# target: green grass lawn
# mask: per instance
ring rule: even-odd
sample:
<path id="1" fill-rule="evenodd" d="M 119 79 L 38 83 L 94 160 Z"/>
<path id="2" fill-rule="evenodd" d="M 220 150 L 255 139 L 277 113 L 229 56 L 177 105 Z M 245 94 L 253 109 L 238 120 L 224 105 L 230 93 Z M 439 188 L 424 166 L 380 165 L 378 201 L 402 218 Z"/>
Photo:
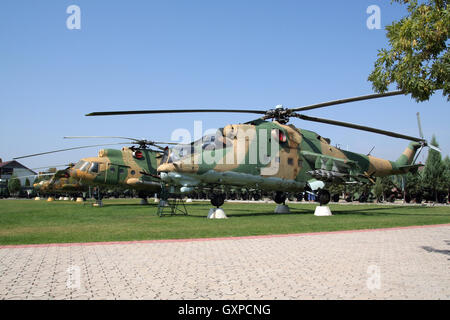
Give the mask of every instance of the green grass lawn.
<path id="1" fill-rule="evenodd" d="M 225 203 L 223 207 L 229 219 L 223 220 L 211 220 L 206 217 L 211 206 L 209 202 L 197 202 L 186 204 L 189 216 L 172 216 L 158 217 L 156 213 L 157 209 L 155 203 L 145 206 L 139 205 L 139 199 L 119 199 L 117 200 L 104 200 L 104 207 L 92 207 L 90 203 L 82 204 L 66 201 L 0 200 L 0 244 L 24 244 L 86 242 L 192 238 L 242 236 L 347 230 L 450 223 L 450 207 L 439 206 L 433 207 L 386 205 L 345 205 L 331 204 L 330 207 L 334 215 L 330 217 L 317 217 L 313 215 L 316 204 L 297 203 L 290 203 L 291 214 L 274 214 L 275 204 L 251 203 Z"/>

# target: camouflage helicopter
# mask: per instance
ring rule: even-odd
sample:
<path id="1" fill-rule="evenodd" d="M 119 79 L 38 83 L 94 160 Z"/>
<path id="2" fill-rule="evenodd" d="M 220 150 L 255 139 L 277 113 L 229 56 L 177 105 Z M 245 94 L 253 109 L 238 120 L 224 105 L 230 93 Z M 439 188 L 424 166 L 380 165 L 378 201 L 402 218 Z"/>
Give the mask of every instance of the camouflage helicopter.
<path id="1" fill-rule="evenodd" d="M 335 183 L 372 183 L 375 177 L 381 176 L 401 174 L 417 170 L 420 165 L 414 163 L 414 157 L 418 150 L 426 146 L 430 147 L 426 140 L 393 132 L 345 122 L 307 116 L 298 112 L 342 104 L 403 94 L 402 90 L 379 94 L 373 94 L 327 102 L 295 108 L 285 108 L 280 105 L 268 110 L 226 109 L 176 109 L 92 112 L 85 116 L 133 115 L 175 113 L 248 113 L 262 115 L 257 119 L 241 124 L 230 124 L 218 130 L 214 138 L 207 136 L 188 145 L 180 145 L 181 152 L 175 152 L 177 148 L 166 150 L 157 170 L 162 181 L 175 192 L 187 194 L 195 190 L 208 190 L 212 205 L 218 207 L 224 203 L 224 191 L 234 188 L 247 188 L 273 192 L 275 203 L 284 204 L 288 193 L 313 192 L 322 206 L 330 201 L 330 193 L 324 186 Z M 330 145 L 330 140 L 312 131 L 298 128 L 288 123 L 291 117 L 303 120 L 322 123 L 366 131 L 412 141 L 395 162 L 344 150 Z"/>
<path id="2" fill-rule="evenodd" d="M 52 174 L 53 173 L 45 173 L 38 176 L 37 180 L 33 185 L 33 189 L 40 195 L 46 195 L 53 196 L 58 194 L 63 195 L 74 195 L 78 196 L 88 191 L 88 186 L 81 184 L 78 180 L 74 179 L 69 176 L 68 170 L 75 165 L 72 163 L 67 165 L 65 169 L 56 171 Z M 50 178 L 45 179 L 39 179 L 50 175 Z"/>
<path id="3" fill-rule="evenodd" d="M 76 137 L 63 137 L 67 139 L 82 138 L 104 138 L 125 139 L 137 146 L 124 147 L 120 150 L 114 149 L 101 149 L 98 153 L 98 157 L 89 157 L 83 158 L 73 165 L 63 170 L 58 171 L 54 177 L 67 179 L 70 177 L 80 188 L 95 187 L 98 191 L 96 195 L 97 200 L 101 200 L 103 191 L 109 187 L 118 187 L 124 189 L 133 189 L 137 191 L 139 197 L 146 201 L 147 196 L 160 192 L 160 181 L 156 170 L 160 162 L 164 148 L 157 144 L 167 144 L 163 142 L 156 142 L 147 140 L 122 137 L 98 136 L 78 136 Z M 98 145 L 92 145 L 62 149 L 34 154 L 18 157 L 13 159 L 18 159 L 59 152 L 77 149 L 104 146 L 106 144 Z M 48 186 L 55 186 L 55 182 L 47 182 Z M 161 150 L 154 150 L 147 147 L 152 146 Z M 61 181 L 61 184 L 67 184 L 67 181 Z M 115 144 L 124 144 L 125 143 L 112 143 Z M 68 184 L 65 188 L 70 188 Z"/>

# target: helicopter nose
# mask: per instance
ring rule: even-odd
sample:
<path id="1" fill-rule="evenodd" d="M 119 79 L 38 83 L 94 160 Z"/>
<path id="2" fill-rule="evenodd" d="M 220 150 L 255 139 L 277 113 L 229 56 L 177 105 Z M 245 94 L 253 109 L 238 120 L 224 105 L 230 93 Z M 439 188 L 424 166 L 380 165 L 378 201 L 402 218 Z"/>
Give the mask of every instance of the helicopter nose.
<path id="1" fill-rule="evenodd" d="M 77 170 L 75 169 L 69 169 L 68 172 L 70 177 L 75 178 L 77 178 Z"/>
<path id="2" fill-rule="evenodd" d="M 172 172 L 177 171 L 176 168 L 176 166 L 172 163 L 166 163 L 161 165 L 157 168 L 157 172 Z"/>

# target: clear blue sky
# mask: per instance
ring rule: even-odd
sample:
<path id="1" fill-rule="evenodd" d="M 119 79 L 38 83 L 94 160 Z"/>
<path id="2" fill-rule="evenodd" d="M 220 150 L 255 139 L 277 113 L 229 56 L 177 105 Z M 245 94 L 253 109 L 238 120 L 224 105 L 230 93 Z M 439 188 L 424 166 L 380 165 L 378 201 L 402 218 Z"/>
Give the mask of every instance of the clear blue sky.
<path id="1" fill-rule="evenodd" d="M 279 104 L 290 107 L 372 93 L 371 85 L 367 80 L 379 49 L 387 46 L 384 26 L 406 15 L 405 8 L 388 0 L 304 1 L 227 0 L 155 1 L 48 0 L 44 1 L 3 0 L 0 4 L 0 106 L 1 110 L 0 141 L 0 156 L 4 161 L 21 155 L 87 144 L 102 143 L 106 140 L 63 140 L 65 135 L 117 135 L 168 141 L 174 129 L 183 128 L 193 131 L 193 120 L 203 120 L 204 129 L 221 127 L 229 123 L 246 122 L 255 116 L 245 114 L 175 115 L 108 117 L 84 117 L 86 113 L 94 111 L 154 108 L 164 106 L 175 108 L 198 107 L 267 109 Z M 418 136 L 416 112 L 421 112 L 423 130 L 428 139 L 435 133 L 444 155 L 450 154 L 449 106 L 439 91 L 429 102 L 417 104 L 408 95 L 356 103 L 309 111 L 308 115 L 347 121 Z M 375 145 L 372 155 L 395 160 L 409 143 L 403 140 L 343 128 L 292 120 L 296 126 L 312 130 L 353 151 L 366 153 Z M 30 168 L 64 163 L 97 154 L 99 147 L 20 160 Z M 67 7 L 73 3 L 81 7 L 81 30 L 70 30 L 66 28 Z M 373 3 L 381 7 L 381 30 L 368 30 L 366 8 Z"/>

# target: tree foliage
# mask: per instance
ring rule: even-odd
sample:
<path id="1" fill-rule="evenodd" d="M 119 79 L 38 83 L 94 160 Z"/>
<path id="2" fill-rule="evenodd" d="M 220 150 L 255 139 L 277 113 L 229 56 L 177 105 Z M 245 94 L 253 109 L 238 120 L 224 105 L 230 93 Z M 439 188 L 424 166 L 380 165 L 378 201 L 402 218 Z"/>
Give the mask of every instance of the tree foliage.
<path id="1" fill-rule="evenodd" d="M 408 172 L 405 176 L 405 188 L 409 194 L 414 195 L 418 195 L 422 193 L 422 183 L 423 179 L 420 173 L 421 172 Z"/>
<path id="2" fill-rule="evenodd" d="M 397 87 L 406 93 L 410 93 L 417 102 L 426 101 L 437 90 L 443 89 L 443 96 L 450 100 L 449 76 L 450 72 L 450 56 L 447 45 L 450 27 L 450 15 L 446 0 L 426 0 L 419 4 L 417 0 L 391 0 L 408 5 L 408 15 L 386 27 L 390 49 L 381 49 L 378 53 L 378 58 L 375 63 L 374 69 L 368 78 L 376 92 L 385 92 L 391 84 L 396 83 Z"/>
<path id="3" fill-rule="evenodd" d="M 449 156 L 446 156 L 443 162 L 444 164 L 444 186 L 443 184 L 444 189 L 446 189 L 449 194 L 450 192 L 450 160 Z"/>
<path id="4" fill-rule="evenodd" d="M 21 188 L 21 184 L 19 179 L 14 175 L 8 180 L 8 189 L 10 193 L 11 194 L 15 194 L 19 192 Z"/>
<path id="5" fill-rule="evenodd" d="M 442 161 L 440 153 L 430 148 L 423 173 L 423 177 L 422 184 L 425 190 L 437 201 L 438 199 L 438 193 L 445 190 L 444 186 L 445 184 L 445 167 Z M 439 146 L 435 137 L 434 134 L 430 143 L 431 144 L 437 147 Z"/>
<path id="6" fill-rule="evenodd" d="M 384 187 L 382 181 L 383 180 L 379 177 L 377 177 L 375 182 L 374 189 L 373 187 L 374 194 L 378 202 L 379 202 L 384 194 Z"/>

